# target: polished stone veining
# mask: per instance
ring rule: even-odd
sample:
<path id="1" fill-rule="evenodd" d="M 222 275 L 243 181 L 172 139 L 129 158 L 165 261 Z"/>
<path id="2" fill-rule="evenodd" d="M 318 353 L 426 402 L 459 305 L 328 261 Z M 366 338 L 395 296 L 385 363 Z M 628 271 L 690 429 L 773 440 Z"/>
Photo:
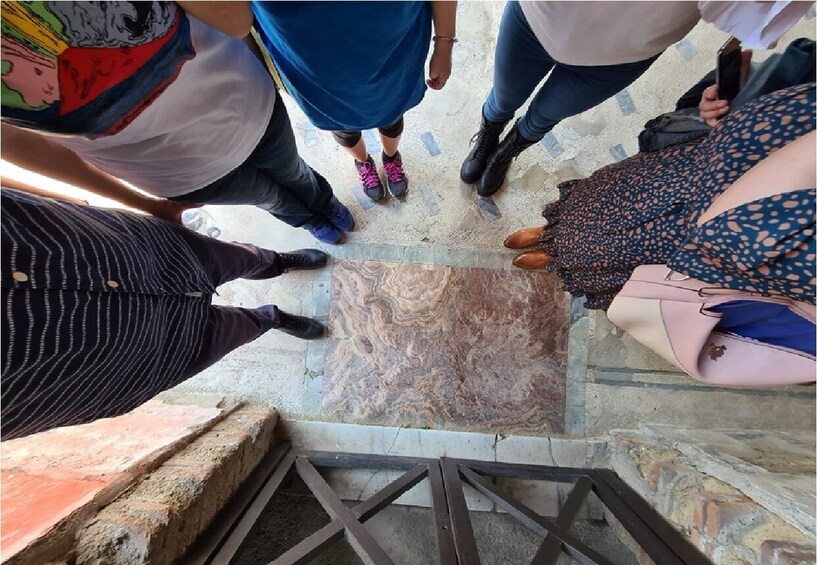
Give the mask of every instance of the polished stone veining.
<path id="1" fill-rule="evenodd" d="M 330 322 L 331 334 L 326 353 L 322 409 L 325 415 L 342 421 L 415 427 L 450 428 L 479 431 L 547 433 L 564 431 L 565 377 L 567 360 L 568 302 L 554 275 L 505 270 L 388 263 L 369 261 L 335 262 L 332 279 Z"/>

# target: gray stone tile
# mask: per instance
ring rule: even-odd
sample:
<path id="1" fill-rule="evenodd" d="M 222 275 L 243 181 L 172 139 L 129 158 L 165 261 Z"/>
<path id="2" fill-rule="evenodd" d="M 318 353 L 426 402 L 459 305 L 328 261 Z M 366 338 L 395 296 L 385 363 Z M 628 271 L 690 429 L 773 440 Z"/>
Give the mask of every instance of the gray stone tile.
<path id="1" fill-rule="evenodd" d="M 422 185 L 420 188 L 420 195 L 429 216 L 432 217 L 438 215 L 440 211 L 436 195 L 432 189 L 427 185 Z"/>
<path id="2" fill-rule="evenodd" d="M 346 189 L 351 192 L 362 210 L 366 211 L 376 206 L 376 203 L 366 196 L 361 190 L 359 185 L 354 185 Z"/>
<path id="3" fill-rule="evenodd" d="M 628 157 L 627 153 L 621 144 L 620 144 L 610 147 L 610 153 L 616 162 L 622 161 Z"/>
<path id="4" fill-rule="evenodd" d="M 746 429 L 813 430 L 815 425 L 815 410 L 813 390 L 809 396 L 789 396 L 785 391 L 718 388 L 704 385 L 689 377 L 683 377 L 691 385 L 676 384 L 680 376 L 663 373 L 649 373 L 649 382 L 634 380 L 632 373 L 596 373 L 590 370 L 586 396 L 587 436 L 600 435 L 614 429 L 633 429 L 642 424 L 664 424 L 676 426 L 694 425 L 698 429 Z"/>
<path id="5" fill-rule="evenodd" d="M 594 311 L 589 314 L 591 322 L 591 337 L 588 342 L 587 365 L 593 367 L 633 370 L 641 372 L 650 371 L 681 373 L 679 369 L 644 346 L 610 322 L 606 315 L 600 311 Z"/>
<path id="6" fill-rule="evenodd" d="M 387 262 L 403 262 L 405 255 L 406 245 L 387 244 L 383 245 L 370 246 L 371 253 L 370 254 L 372 260 L 375 260 Z"/>
<path id="7" fill-rule="evenodd" d="M 411 246 L 406 248 L 404 258 L 404 262 L 409 263 L 430 264 L 434 264 L 434 249 L 430 246 Z"/>
<path id="8" fill-rule="evenodd" d="M 480 197 L 475 201 L 484 219 L 490 222 L 500 219 L 502 215 L 501 211 L 492 197 Z"/>
<path id="9" fill-rule="evenodd" d="M 540 142 L 543 147 L 548 151 L 552 158 L 556 158 L 563 154 L 564 150 L 557 140 L 555 136 L 552 131 L 544 136 Z"/>
<path id="10" fill-rule="evenodd" d="M 571 323 L 568 340 L 568 357 L 566 379 L 566 385 L 565 434 L 572 436 L 585 436 L 586 424 L 586 393 L 588 349 L 588 329 L 589 321 L 587 317 L 581 317 L 576 321 Z M 571 311 L 573 308 L 574 300 L 571 304 Z"/>
<path id="11" fill-rule="evenodd" d="M 421 134 L 421 140 L 426 148 L 430 156 L 434 157 L 441 153 L 440 149 L 432 133 L 428 131 Z"/>
<path id="12" fill-rule="evenodd" d="M 804 17 L 808 20 L 814 19 L 817 13 L 813 4 L 812 6 L 808 11 Z"/>
<path id="13" fill-rule="evenodd" d="M 381 152 L 382 148 L 379 139 L 378 134 L 373 130 L 364 130 L 362 135 L 367 147 L 369 153 L 373 156 Z"/>
<path id="14" fill-rule="evenodd" d="M 316 377 L 305 376 L 304 378 L 306 391 L 304 399 L 303 413 L 312 416 L 319 416 L 321 409 L 321 404 L 323 384 L 323 377 L 322 374 Z"/>
<path id="15" fill-rule="evenodd" d="M 320 143 L 320 137 L 317 132 L 313 129 L 304 132 L 303 138 L 304 144 L 308 147 L 312 147 Z"/>
<path id="16" fill-rule="evenodd" d="M 330 303 L 331 269 L 324 269 L 315 274 L 313 281 L 312 304 L 313 304 L 312 313 L 312 317 L 317 318 L 325 318 L 329 316 Z"/>
<path id="17" fill-rule="evenodd" d="M 680 53 L 684 59 L 689 60 L 696 56 L 698 52 L 697 48 L 693 45 L 691 41 L 687 39 L 684 39 L 679 42 L 675 44 L 675 47 Z"/>
<path id="18" fill-rule="evenodd" d="M 615 97 L 621 111 L 624 116 L 628 116 L 636 112 L 635 104 L 627 89 L 625 89 L 618 93 Z"/>

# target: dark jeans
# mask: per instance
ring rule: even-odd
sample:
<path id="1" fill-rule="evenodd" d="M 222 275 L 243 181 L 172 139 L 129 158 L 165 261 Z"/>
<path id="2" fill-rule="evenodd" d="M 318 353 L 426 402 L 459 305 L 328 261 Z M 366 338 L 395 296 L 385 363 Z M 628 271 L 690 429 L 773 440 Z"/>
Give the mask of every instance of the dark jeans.
<path id="1" fill-rule="evenodd" d="M 579 66 L 567 65 L 554 61 L 545 50 L 531 29 L 517 1 L 509 1 L 506 6 L 501 22 L 495 54 L 494 84 L 483 107 L 484 118 L 493 122 L 504 122 L 512 119 L 515 113 L 530 96 L 543 78 L 552 70 L 551 74 L 534 97 L 524 117 L 520 119 L 518 127 L 520 134 L 529 141 L 538 141 L 560 121 L 594 107 L 628 86 L 646 71 L 659 55 L 639 62 L 604 66 Z M 593 38 L 584 38 L 591 43 Z"/>
<path id="2" fill-rule="evenodd" d="M 330 202 L 333 198 L 333 191 L 328 182 L 309 167 L 298 154 L 293 131 L 284 103 L 279 97 L 276 101 L 273 113 L 261 141 L 246 161 L 225 176 L 204 188 L 172 199 L 178 201 L 202 204 L 238 204 L 255 205 L 267 211 L 280 220 L 294 227 L 310 227 L 316 223 L 323 223 L 330 213 Z"/>

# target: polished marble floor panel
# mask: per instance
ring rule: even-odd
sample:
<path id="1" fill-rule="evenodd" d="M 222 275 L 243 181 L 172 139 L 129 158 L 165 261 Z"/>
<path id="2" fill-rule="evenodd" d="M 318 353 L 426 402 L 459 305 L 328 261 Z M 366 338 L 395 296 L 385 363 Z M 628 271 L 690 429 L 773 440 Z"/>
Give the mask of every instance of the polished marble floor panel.
<path id="1" fill-rule="evenodd" d="M 359 261 L 335 262 L 332 276 L 330 322 L 331 334 L 326 352 L 322 407 L 325 416 L 348 422 L 415 427 L 448 428 L 501 433 L 520 432 L 543 433 L 564 431 L 565 381 L 569 320 L 567 296 L 560 290 L 557 278 L 550 274 L 507 270 Z"/>

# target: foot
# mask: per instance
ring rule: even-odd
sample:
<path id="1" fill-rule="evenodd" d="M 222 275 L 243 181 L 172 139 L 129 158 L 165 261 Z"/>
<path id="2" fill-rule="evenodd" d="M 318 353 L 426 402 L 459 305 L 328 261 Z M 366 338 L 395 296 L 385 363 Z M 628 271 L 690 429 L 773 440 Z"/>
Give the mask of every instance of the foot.
<path id="1" fill-rule="evenodd" d="M 279 253 L 279 257 L 282 259 L 284 271 L 303 270 L 313 270 L 321 268 L 327 264 L 328 254 L 316 249 L 301 249 L 287 253 Z"/>
<path id="2" fill-rule="evenodd" d="M 279 325 L 276 329 L 283 332 L 298 338 L 308 340 L 317 339 L 324 336 L 326 329 L 322 324 L 310 318 L 286 313 L 279 310 Z"/>
<path id="3" fill-rule="evenodd" d="M 524 249 L 535 246 L 545 231 L 545 227 L 532 227 L 520 229 L 506 238 L 504 242 L 504 247 L 512 249 Z"/>
<path id="4" fill-rule="evenodd" d="M 342 231 L 348 232 L 353 230 L 355 226 L 354 218 L 348 208 L 340 202 L 334 196 L 330 202 L 330 207 L 329 220 L 335 227 Z"/>
<path id="5" fill-rule="evenodd" d="M 470 184 L 476 183 L 480 178 L 484 171 L 489 158 L 497 148 L 501 134 L 508 122 L 489 122 L 483 115 L 479 131 L 472 137 L 471 142 L 473 147 L 466 158 L 461 167 L 460 175 L 463 182 Z"/>
<path id="6" fill-rule="evenodd" d="M 391 195 L 395 197 L 401 197 L 406 194 L 408 187 L 408 179 L 403 169 L 401 157 L 399 150 L 391 158 L 382 152 L 382 159 L 387 178 L 387 186 Z"/>
<path id="7" fill-rule="evenodd" d="M 517 157 L 521 152 L 535 143 L 524 138 L 518 133 L 518 121 L 499 145 L 488 161 L 487 165 L 480 179 L 477 192 L 480 196 L 485 197 L 493 195 L 502 186 L 513 159 Z"/>
<path id="8" fill-rule="evenodd" d="M 339 242 L 342 236 L 342 232 L 332 225 L 324 222 L 320 222 L 307 227 L 306 228 L 315 238 L 322 242 L 330 244 L 334 244 Z"/>
<path id="9" fill-rule="evenodd" d="M 534 270 L 543 269 L 548 263 L 551 257 L 542 250 L 535 250 L 533 251 L 527 251 L 516 256 L 513 261 L 513 265 L 528 270 Z"/>
<path id="10" fill-rule="evenodd" d="M 374 201 L 380 201 L 385 195 L 385 189 L 380 179 L 374 162 L 370 154 L 363 163 L 355 161 L 355 165 L 357 169 L 359 176 L 362 190 L 367 197 Z"/>

